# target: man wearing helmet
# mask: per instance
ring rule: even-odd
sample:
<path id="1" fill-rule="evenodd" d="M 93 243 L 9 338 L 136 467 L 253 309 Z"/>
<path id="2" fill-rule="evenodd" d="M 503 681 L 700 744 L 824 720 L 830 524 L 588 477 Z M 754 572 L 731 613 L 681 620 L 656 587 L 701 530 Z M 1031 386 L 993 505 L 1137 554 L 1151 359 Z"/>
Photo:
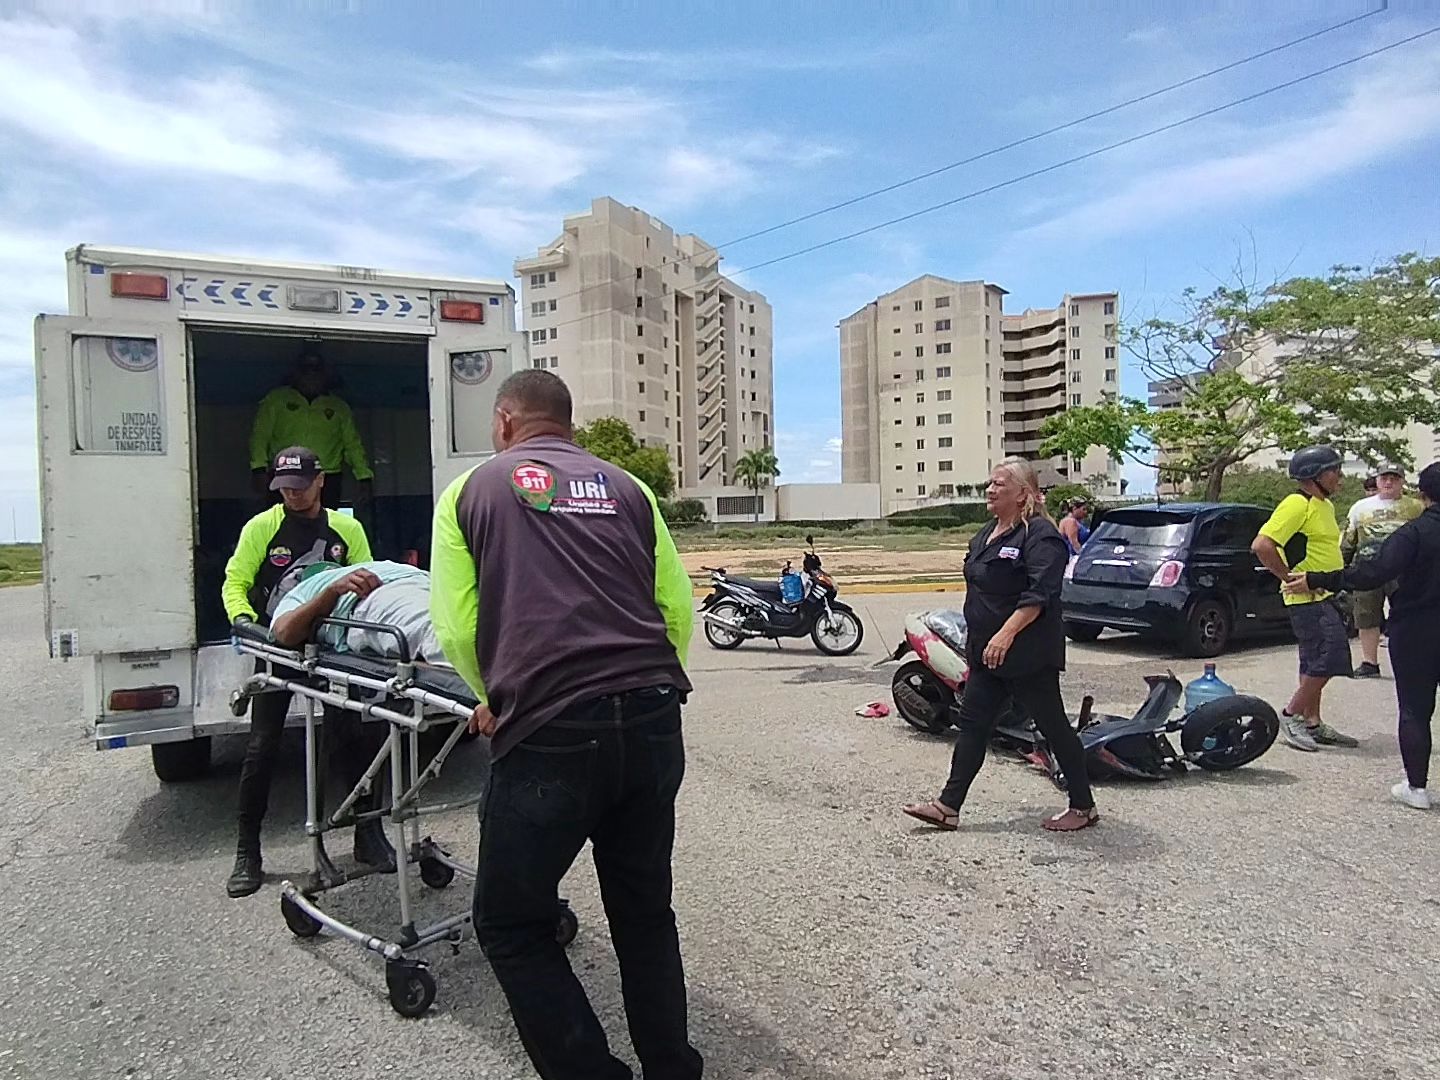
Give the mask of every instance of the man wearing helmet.
<path id="1" fill-rule="evenodd" d="M 1347 565 L 1356 560 L 1374 559 L 1385 542 L 1401 525 L 1418 517 L 1423 509 L 1419 501 L 1405 494 L 1404 470 L 1394 464 L 1382 464 L 1371 475 L 1377 485 L 1375 493 L 1356 502 L 1351 509 L 1340 547 Z M 1393 581 L 1377 589 L 1353 594 L 1355 623 L 1359 631 L 1362 661 L 1353 674 L 1357 678 L 1375 678 L 1380 676 L 1378 653 L 1385 603 L 1396 588 Z"/>
<path id="2" fill-rule="evenodd" d="M 1252 551 L 1282 584 L 1292 574 L 1336 571 L 1343 568 L 1339 529 L 1331 499 L 1341 486 L 1341 454 L 1332 446 L 1312 446 L 1297 451 L 1289 462 L 1289 476 L 1298 483 L 1300 490 L 1282 500 L 1253 542 Z M 1352 675 L 1347 623 L 1331 592 L 1287 593 L 1284 598 L 1297 641 L 1299 660 L 1299 686 L 1281 716 L 1282 732 L 1290 746 L 1313 753 L 1322 745 L 1354 747 L 1359 743 L 1321 720 L 1321 699 L 1324 687 L 1332 677 Z"/>

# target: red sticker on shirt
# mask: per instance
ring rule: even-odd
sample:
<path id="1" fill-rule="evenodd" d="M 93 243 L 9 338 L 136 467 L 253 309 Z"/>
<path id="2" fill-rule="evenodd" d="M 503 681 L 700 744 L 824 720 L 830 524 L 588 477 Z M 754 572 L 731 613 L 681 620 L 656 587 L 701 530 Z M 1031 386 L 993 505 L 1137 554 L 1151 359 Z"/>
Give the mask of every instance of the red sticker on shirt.
<path id="1" fill-rule="evenodd" d="M 553 501 L 557 485 L 553 474 L 544 466 L 534 463 L 524 463 L 515 467 L 511 476 L 512 487 L 520 498 L 529 506 L 539 511 L 548 511 Z"/>

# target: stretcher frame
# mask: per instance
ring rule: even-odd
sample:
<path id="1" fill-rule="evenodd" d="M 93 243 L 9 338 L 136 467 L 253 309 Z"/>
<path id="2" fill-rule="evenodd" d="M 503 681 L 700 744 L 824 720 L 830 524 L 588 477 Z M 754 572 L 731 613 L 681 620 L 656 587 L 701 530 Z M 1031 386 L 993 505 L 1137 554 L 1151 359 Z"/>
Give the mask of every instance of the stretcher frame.
<path id="1" fill-rule="evenodd" d="M 250 698 L 262 693 L 288 691 L 304 700 L 306 829 L 313 869 L 298 882 L 282 880 L 280 906 L 287 926 L 298 938 L 314 938 L 323 928 L 384 960 L 391 1007 L 408 1018 L 423 1015 L 433 1003 L 437 987 L 426 963 L 414 954 L 442 941 L 457 949 L 474 919 L 471 907 L 426 926 L 416 927 L 409 867 L 417 866 L 424 885 L 442 890 L 458 876 L 474 882 L 477 868 L 459 861 L 420 829 L 423 817 L 477 806 L 484 797 L 483 791 L 456 801 L 422 804 L 423 788 L 439 776 L 449 755 L 462 738 L 475 706 L 475 699 L 449 695 L 418 684 L 419 666 L 404 633 L 394 626 L 330 617 L 318 626 L 367 631 L 394 637 L 398 646 L 398 659 L 331 651 L 312 641 L 299 650 L 280 646 L 257 624 L 236 625 L 232 639 L 236 650 L 269 666 L 249 677 L 231 697 L 232 712 L 242 716 Z M 388 938 L 366 932 L 325 911 L 316 900 L 323 893 L 382 871 L 371 866 L 343 872 L 331 862 L 323 844 L 324 833 L 383 818 L 396 854 L 396 874 L 400 920 L 398 935 Z M 383 720 L 389 733 L 360 780 L 331 814 L 322 810 L 324 777 L 320 762 L 321 710 L 326 706 L 360 714 L 362 720 Z M 420 734 L 445 725 L 454 727 L 429 762 L 420 768 Z M 568 945 L 578 933 L 578 921 L 566 901 L 561 898 L 556 933 L 561 945 Z M 390 805 L 369 811 L 356 808 L 389 769 Z M 355 668 L 361 664 L 376 671 L 368 674 Z"/>

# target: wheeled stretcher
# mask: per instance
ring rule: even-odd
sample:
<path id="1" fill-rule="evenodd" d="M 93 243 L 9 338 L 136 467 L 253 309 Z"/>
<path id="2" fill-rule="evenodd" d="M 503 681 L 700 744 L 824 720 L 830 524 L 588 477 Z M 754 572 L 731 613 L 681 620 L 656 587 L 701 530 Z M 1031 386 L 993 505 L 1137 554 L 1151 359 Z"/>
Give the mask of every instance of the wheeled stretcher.
<path id="1" fill-rule="evenodd" d="M 399 1014 L 413 1018 L 427 1012 L 436 994 L 435 980 L 417 951 L 443 941 L 457 947 L 472 921 L 471 907 L 428 926 L 415 926 L 409 867 L 417 867 L 421 881 L 432 889 L 444 889 L 458 875 L 473 881 L 476 870 L 458 861 L 421 829 L 422 817 L 478 805 L 481 793 L 445 803 L 421 804 L 421 793 L 440 773 L 449 754 L 459 742 L 477 702 L 467 685 L 451 668 L 416 662 L 406 636 L 394 626 L 332 618 L 321 625 L 386 634 L 398 642 L 398 658 L 387 658 L 337 651 L 313 643 L 297 650 L 276 645 L 264 628 L 243 622 L 232 629 L 235 649 L 258 660 L 257 671 L 232 695 L 231 706 L 237 717 L 245 712 L 250 698 L 262 693 L 288 691 L 304 700 L 306 820 L 313 870 L 298 882 L 281 882 L 281 914 L 294 935 L 309 939 L 325 929 L 384 959 L 390 1003 Z M 383 817 L 396 852 L 400 923 L 394 940 L 366 933 L 325 912 L 316 901 L 322 893 L 379 871 L 366 867 L 346 872 L 333 866 L 324 848 L 324 833 Z M 320 765 L 320 711 L 325 705 L 389 724 L 388 736 L 357 785 L 330 814 L 323 811 L 323 777 Z M 578 933 L 578 919 L 562 898 L 557 915 L 557 940 L 567 946 Z M 453 729 L 422 768 L 420 734 L 449 725 Z M 389 769 L 390 805 L 378 809 L 360 810 L 377 785 L 383 788 L 385 771 Z"/>

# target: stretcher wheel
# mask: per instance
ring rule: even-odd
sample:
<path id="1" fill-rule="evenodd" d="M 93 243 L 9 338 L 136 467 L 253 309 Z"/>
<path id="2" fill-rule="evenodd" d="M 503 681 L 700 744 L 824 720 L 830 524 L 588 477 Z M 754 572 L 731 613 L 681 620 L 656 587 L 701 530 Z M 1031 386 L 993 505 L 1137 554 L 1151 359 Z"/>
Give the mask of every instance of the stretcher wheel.
<path id="1" fill-rule="evenodd" d="M 453 868 L 437 859 L 430 857 L 424 857 L 419 862 L 420 876 L 425 885 L 434 889 L 443 889 L 450 885 L 456 875 Z"/>
<path id="2" fill-rule="evenodd" d="M 574 912 L 568 905 L 562 904 L 556 926 L 556 940 L 563 947 L 567 947 L 577 938 L 579 927 L 578 918 Z"/>
<path id="3" fill-rule="evenodd" d="M 306 912 L 297 904 L 287 896 L 282 896 L 280 903 L 282 916 L 291 932 L 298 938 L 307 939 L 318 935 L 322 927 L 321 923 Z"/>
<path id="4" fill-rule="evenodd" d="M 391 961 L 386 965 L 386 976 L 390 1002 L 396 1013 L 408 1018 L 416 1018 L 425 1014 L 432 1005 L 436 995 L 436 984 L 434 978 L 424 966 L 414 961 Z"/>

